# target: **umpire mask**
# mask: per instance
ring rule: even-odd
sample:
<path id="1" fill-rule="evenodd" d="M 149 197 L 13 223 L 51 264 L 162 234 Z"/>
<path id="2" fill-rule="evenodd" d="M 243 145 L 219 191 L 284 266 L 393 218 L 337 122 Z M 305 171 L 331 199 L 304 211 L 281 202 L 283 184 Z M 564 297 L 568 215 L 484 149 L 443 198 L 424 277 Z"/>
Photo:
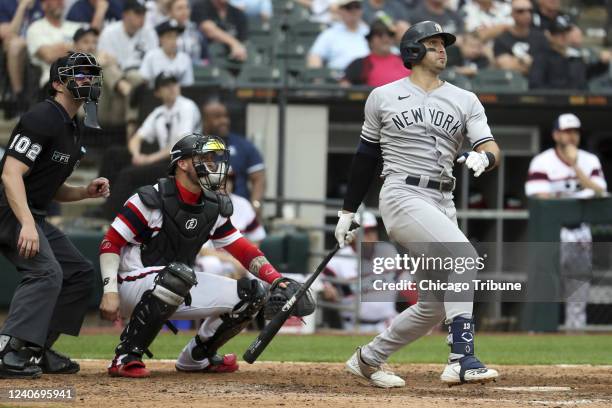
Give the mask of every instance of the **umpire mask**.
<path id="1" fill-rule="evenodd" d="M 71 94 L 75 99 L 84 101 L 85 118 L 84 123 L 86 127 L 100 129 L 97 117 L 97 104 L 101 93 L 102 79 L 102 69 L 93 54 L 76 52 L 71 54 L 65 59 L 57 60 L 65 63 L 57 65 L 57 75 L 60 82 L 65 85 Z"/>

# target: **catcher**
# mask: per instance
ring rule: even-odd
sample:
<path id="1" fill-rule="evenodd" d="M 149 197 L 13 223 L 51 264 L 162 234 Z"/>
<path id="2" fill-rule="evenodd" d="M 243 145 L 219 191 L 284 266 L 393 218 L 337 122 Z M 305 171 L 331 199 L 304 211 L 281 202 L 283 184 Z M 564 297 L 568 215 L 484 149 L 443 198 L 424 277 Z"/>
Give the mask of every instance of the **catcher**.
<path id="1" fill-rule="evenodd" d="M 282 276 L 268 261 L 260 250 L 247 241 L 233 226 L 230 219 L 233 209 L 229 197 L 224 193 L 230 152 L 221 138 L 194 133 L 184 137 L 172 147 L 169 177 L 160 179 L 156 185 L 142 187 L 130 198 L 112 223 L 100 246 L 100 262 L 104 293 L 100 307 L 102 317 L 111 321 L 124 316 L 132 316 L 120 337 L 115 356 L 108 369 L 109 376 L 132 377 L 147 377 L 151 374 L 143 362 L 143 355 L 152 356 L 148 348 L 168 319 L 204 320 L 197 333 L 183 349 L 176 362 L 176 370 L 190 372 L 232 372 L 238 369 L 236 354 L 218 355 L 218 349 L 247 325 L 263 306 L 266 318 L 271 318 L 299 287 L 298 283 Z M 200 248 L 209 238 L 216 248 L 224 248 L 258 279 L 243 278 L 236 280 L 206 273 L 195 273 L 192 268 Z M 312 297 L 304 296 L 294 313 L 300 317 L 313 313 L 315 305 Z M 268 291 L 261 280 L 271 285 Z"/>

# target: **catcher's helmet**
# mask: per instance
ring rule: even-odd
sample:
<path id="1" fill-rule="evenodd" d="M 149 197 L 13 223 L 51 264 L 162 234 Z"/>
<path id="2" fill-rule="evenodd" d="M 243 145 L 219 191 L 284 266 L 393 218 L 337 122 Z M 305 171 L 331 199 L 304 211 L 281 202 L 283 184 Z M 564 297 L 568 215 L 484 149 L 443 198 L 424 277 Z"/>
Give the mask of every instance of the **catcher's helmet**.
<path id="1" fill-rule="evenodd" d="M 401 55 L 404 65 L 408 68 L 412 68 L 412 64 L 416 63 L 423 59 L 427 51 L 426 47 L 421 42 L 421 41 L 434 36 L 441 36 L 446 48 L 456 42 L 456 37 L 452 34 L 444 31 L 439 23 L 432 21 L 422 21 L 410 27 L 403 35 L 400 44 L 400 49 Z"/>
<path id="2" fill-rule="evenodd" d="M 171 154 L 171 162 L 168 171 L 171 175 L 175 173 L 178 160 L 191 157 L 192 163 L 197 175 L 201 188 L 213 191 L 224 190 L 229 166 L 229 151 L 226 146 L 225 141 L 219 137 L 210 135 L 203 135 L 199 133 L 192 133 L 183 137 L 172 147 Z"/>
<path id="3" fill-rule="evenodd" d="M 102 80 L 102 69 L 95 57 L 91 54 L 78 52 L 74 52 L 66 56 L 57 59 L 50 68 L 50 82 L 57 81 L 63 83 L 70 92 L 73 97 L 78 100 L 86 100 L 97 101 L 100 95 Z M 78 81 L 85 78 L 90 80 L 87 82 Z"/>

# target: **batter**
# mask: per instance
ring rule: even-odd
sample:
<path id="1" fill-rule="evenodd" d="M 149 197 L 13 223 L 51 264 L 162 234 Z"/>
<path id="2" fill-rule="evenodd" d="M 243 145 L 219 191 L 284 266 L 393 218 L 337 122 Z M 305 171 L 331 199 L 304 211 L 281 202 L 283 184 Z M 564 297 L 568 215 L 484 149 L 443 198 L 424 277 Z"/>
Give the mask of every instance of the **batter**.
<path id="1" fill-rule="evenodd" d="M 442 30 L 440 25 L 431 21 L 424 21 L 412 26 L 403 36 L 400 47 L 404 64 L 413 71 L 411 76 L 374 89 L 367 99 L 360 142 L 352 165 L 348 189 L 335 233 L 341 247 L 355 240 L 355 231 L 350 231 L 350 224 L 369 187 L 379 160 L 383 161 L 384 184 L 380 193 L 380 211 L 390 238 L 409 250 L 423 247 L 418 243 L 465 243 L 439 246 L 445 253 L 440 256 L 478 256 L 457 224 L 456 211 L 452 200 L 455 183 L 452 173 L 453 163 L 466 136 L 474 149 L 460 156 L 457 162 L 464 163 L 477 176 L 496 167 L 500 157 L 500 151 L 491 133 L 484 110 L 476 95 L 439 79 L 439 74 L 445 69 L 447 61 L 446 48 L 455 42 L 455 36 Z M 419 302 L 397 316 L 391 325 L 368 344 L 358 348 L 346 364 L 348 372 L 369 380 L 373 385 L 385 388 L 405 386 L 405 380 L 382 368 L 391 354 L 424 335 L 443 320 L 449 331 L 447 342 L 451 349 L 441 380 L 450 385 L 475 382 L 480 383 L 491 381 L 498 377 L 497 371 L 485 367 L 474 355 L 473 302 L 445 295 L 443 300 L 432 299 L 429 292 L 419 293 Z M 470 281 L 476 270 L 469 270 L 462 277 L 462 281 Z M 460 276 L 451 272 L 445 277 L 450 281 Z"/>

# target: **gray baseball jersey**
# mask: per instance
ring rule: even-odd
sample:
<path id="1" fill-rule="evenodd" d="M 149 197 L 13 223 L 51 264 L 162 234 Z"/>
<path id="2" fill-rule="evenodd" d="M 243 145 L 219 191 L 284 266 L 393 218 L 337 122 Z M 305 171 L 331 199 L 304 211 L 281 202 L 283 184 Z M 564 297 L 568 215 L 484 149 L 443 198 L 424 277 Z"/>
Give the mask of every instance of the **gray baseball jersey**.
<path id="1" fill-rule="evenodd" d="M 441 86 L 428 93 L 412 83 L 408 77 L 374 89 L 368 97 L 365 107 L 365 119 L 362 129 L 361 138 L 367 142 L 380 143 L 383 160 L 383 176 L 394 174 L 426 175 L 435 180 L 443 180 L 451 178 L 454 161 L 466 135 L 473 147 L 493 139 L 483 107 L 474 93 L 464 90 L 446 82 Z"/>
<path id="2" fill-rule="evenodd" d="M 366 103 L 361 138 L 367 142 L 380 144 L 383 160 L 383 174 L 385 181 L 380 193 L 379 208 L 390 238 L 411 251 L 419 243 L 466 243 L 448 246 L 448 255 L 454 257 L 476 257 L 475 252 L 463 232 L 458 228 L 452 192 L 443 192 L 429 188 L 407 185 L 405 181 L 406 175 L 426 176 L 434 180 L 451 180 L 454 161 L 466 136 L 474 148 L 493 139 L 483 107 L 474 94 L 447 83 L 430 92 L 426 92 L 412 83 L 408 77 L 373 90 Z M 369 364 L 377 366 L 385 362 L 389 356 L 400 348 L 421 337 L 442 320 L 449 323 L 457 316 L 472 316 L 473 302 L 448 300 L 441 302 L 430 298 L 430 293 L 419 291 L 419 301 L 396 317 L 390 326 L 362 349 L 362 358 Z M 468 271 L 462 275 L 448 274 L 449 281 L 463 275 L 468 283 L 475 271 Z"/>

